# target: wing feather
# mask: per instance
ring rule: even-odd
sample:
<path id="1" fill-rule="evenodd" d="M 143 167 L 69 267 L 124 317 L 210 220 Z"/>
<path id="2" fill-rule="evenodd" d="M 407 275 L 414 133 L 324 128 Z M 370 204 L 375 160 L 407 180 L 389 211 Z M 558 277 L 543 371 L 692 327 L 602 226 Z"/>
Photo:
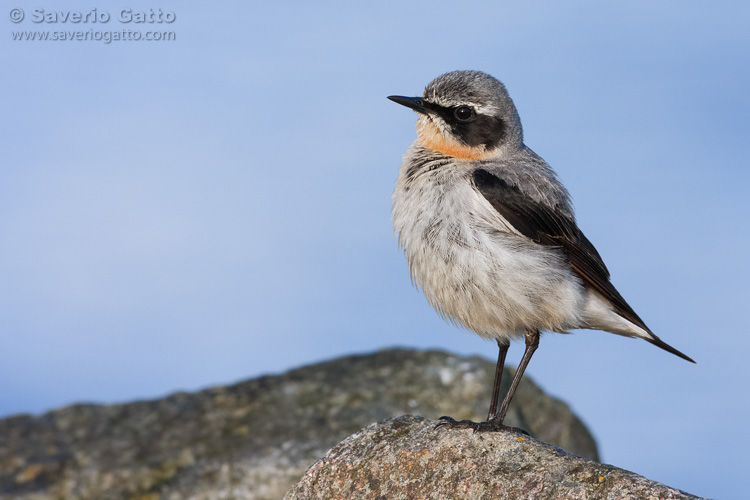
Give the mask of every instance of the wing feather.
<path id="1" fill-rule="evenodd" d="M 577 226 L 574 220 L 562 213 L 535 201 L 523 193 L 516 187 L 483 169 L 479 169 L 474 172 L 473 179 L 477 189 L 503 217 L 520 233 L 541 245 L 559 247 L 567 257 L 572 269 L 585 285 L 596 291 L 610 301 L 616 313 L 653 335 L 646 325 L 624 299 L 611 283 L 609 272 L 596 249 Z"/>

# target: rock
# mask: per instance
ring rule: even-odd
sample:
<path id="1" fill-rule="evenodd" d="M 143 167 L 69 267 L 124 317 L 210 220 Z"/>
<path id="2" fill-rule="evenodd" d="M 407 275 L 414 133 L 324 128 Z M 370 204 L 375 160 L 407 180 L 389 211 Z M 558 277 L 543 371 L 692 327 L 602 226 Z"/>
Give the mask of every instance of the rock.
<path id="1" fill-rule="evenodd" d="M 432 418 L 448 414 L 458 419 L 485 419 L 495 364 L 477 357 L 461 357 L 442 352 L 395 349 L 362 356 L 352 356 L 293 370 L 279 376 L 266 376 L 232 385 L 191 393 L 178 393 L 163 399 L 114 405 L 76 405 L 37 416 L 22 415 L 0 420 L 0 500 L 163 500 L 231 498 L 237 500 L 280 499 L 314 461 L 342 439 L 372 422 L 410 412 Z M 527 377 L 522 383 L 505 422 L 526 428 L 535 436 L 583 456 L 597 458 L 596 444 L 586 428 L 564 403 L 545 395 Z M 510 370 L 503 376 L 507 385 L 511 378 Z"/>
<path id="2" fill-rule="evenodd" d="M 448 499 L 452 500 L 539 499 L 551 500 L 634 499 L 697 499 L 697 497 L 650 480 L 628 471 L 579 457 L 530 437 L 510 432 L 490 433 L 474 433 L 470 430 L 436 428 L 437 422 L 411 416 L 401 416 L 370 425 L 341 442 L 310 468 L 299 483 L 286 494 L 285 500 L 341 499 L 382 500 Z"/>

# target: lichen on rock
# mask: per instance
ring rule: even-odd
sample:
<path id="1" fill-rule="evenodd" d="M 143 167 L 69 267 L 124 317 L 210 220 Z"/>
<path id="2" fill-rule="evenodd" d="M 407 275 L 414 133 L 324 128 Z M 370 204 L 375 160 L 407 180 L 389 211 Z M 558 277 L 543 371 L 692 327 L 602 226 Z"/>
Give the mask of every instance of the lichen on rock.
<path id="1" fill-rule="evenodd" d="M 376 500 L 412 500 L 416 499 L 453 500 L 537 499 L 556 500 L 628 499 L 669 500 L 699 499 L 694 496 L 647 479 L 628 471 L 579 457 L 528 436 L 509 432 L 474 433 L 470 430 L 447 429 L 420 417 L 402 416 L 370 425 L 349 437 L 310 467 L 299 483 L 286 494 L 285 500 L 341 499 Z"/>

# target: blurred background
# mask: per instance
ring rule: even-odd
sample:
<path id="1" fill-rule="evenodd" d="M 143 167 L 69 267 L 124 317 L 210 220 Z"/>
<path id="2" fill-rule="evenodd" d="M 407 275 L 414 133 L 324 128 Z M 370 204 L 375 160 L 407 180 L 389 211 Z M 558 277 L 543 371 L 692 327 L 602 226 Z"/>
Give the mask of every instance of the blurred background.
<path id="1" fill-rule="evenodd" d="M 554 166 L 574 197 L 579 224 L 603 256 L 619 290 L 658 336 L 698 361 L 695 366 L 643 342 L 591 331 L 544 336 L 527 373 L 548 392 L 569 402 L 596 436 L 604 461 L 702 496 L 737 500 L 745 495 L 750 337 L 744 313 L 750 298 L 748 170 L 750 110 L 750 3 L 737 1 L 707 4 L 639 1 L 607 5 L 597 2 L 464 2 L 290 3 L 230 2 L 208 5 L 171 1 L 118 5 L 67 0 L 37 7 L 5 3 L 2 40 L 0 216 L 0 416 L 40 412 L 77 402 L 123 402 L 232 382 L 352 353 L 364 353 L 392 346 L 441 349 L 495 359 L 497 346 L 442 322 L 410 282 L 405 260 L 391 232 L 390 198 L 401 156 L 414 137 L 415 114 L 385 99 L 390 94 L 418 95 L 432 78 L 452 69 L 479 69 L 504 81 L 521 114 L 527 144 Z M 12 32 L 92 30 L 174 31 L 174 41 L 13 41 Z M 104 9 L 113 16 L 107 24 L 34 23 L 34 8 L 47 11 Z M 124 8 L 175 12 L 173 23 L 119 23 L 117 14 Z M 523 343 L 512 346 L 508 362 L 518 363 Z M 18 6 L 26 18 L 15 24 L 7 13 Z"/>

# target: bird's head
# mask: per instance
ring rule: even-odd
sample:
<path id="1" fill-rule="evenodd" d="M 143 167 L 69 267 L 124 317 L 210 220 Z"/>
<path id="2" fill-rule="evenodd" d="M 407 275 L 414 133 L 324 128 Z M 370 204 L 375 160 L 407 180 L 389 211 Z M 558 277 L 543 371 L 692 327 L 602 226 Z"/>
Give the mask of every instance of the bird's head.
<path id="1" fill-rule="evenodd" d="M 422 97 L 388 96 L 390 100 L 419 112 L 417 124 L 418 140 L 423 146 L 449 156 L 474 160 L 498 156 L 505 152 L 519 149 L 523 143 L 521 123 L 515 106 L 503 84 L 492 76 L 478 71 L 454 71 L 442 75 L 433 80 L 425 89 Z"/>

